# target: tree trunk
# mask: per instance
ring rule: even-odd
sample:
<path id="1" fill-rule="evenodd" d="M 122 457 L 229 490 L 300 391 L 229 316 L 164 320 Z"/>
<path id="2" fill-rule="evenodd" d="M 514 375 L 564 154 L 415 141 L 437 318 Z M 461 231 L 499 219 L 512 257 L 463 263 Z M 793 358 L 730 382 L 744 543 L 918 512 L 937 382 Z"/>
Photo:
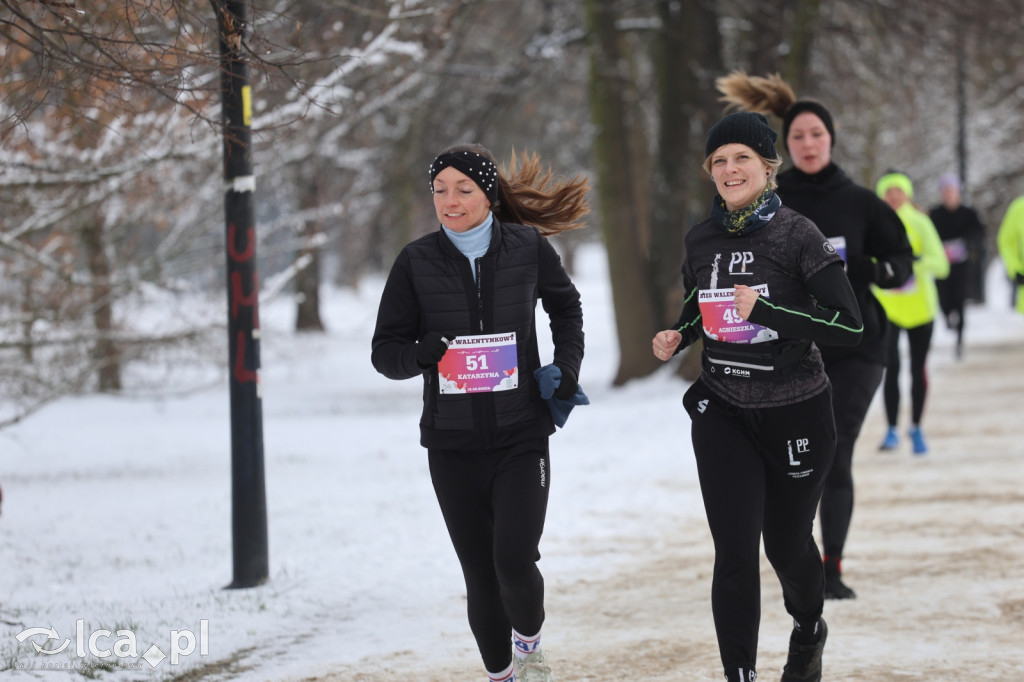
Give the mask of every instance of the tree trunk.
<path id="1" fill-rule="evenodd" d="M 661 20 L 661 29 L 651 46 L 659 119 L 658 140 L 651 191 L 651 214 L 650 285 L 654 307 L 660 321 L 659 328 L 665 328 L 677 318 L 684 298 L 680 278 L 680 268 L 684 255 L 683 242 L 688 221 L 689 192 L 685 191 L 688 165 L 694 165 L 689 153 L 690 128 L 687 107 L 692 105 L 686 96 L 694 89 L 686 85 L 692 78 L 692 71 L 686 67 L 689 47 L 686 38 L 685 14 L 681 3 L 668 0 L 659 0 L 657 9 Z"/>
<path id="2" fill-rule="evenodd" d="M 784 79 L 792 86 L 799 97 L 809 84 L 811 53 L 813 39 L 818 29 L 818 18 L 820 14 L 820 0 L 801 0 L 796 4 L 792 28 L 785 37 L 790 46 L 790 50 L 785 60 L 782 74 Z"/>
<path id="3" fill-rule="evenodd" d="M 303 222 L 301 233 L 302 245 L 297 254 L 297 260 L 309 260 L 296 272 L 295 285 L 295 295 L 297 304 L 296 331 L 324 332 L 325 328 L 320 315 L 320 299 L 319 294 L 321 279 L 321 260 L 319 238 L 322 232 L 322 221 L 309 219 Z M 306 181 L 302 186 L 301 210 L 312 209 L 319 205 L 319 183 Z"/>
<path id="4" fill-rule="evenodd" d="M 653 58 L 659 113 L 659 136 L 652 193 L 651 285 L 654 304 L 663 328 L 673 323 L 678 317 L 685 296 L 680 275 L 680 266 L 685 256 L 684 238 L 689 226 L 705 216 L 714 193 L 712 185 L 702 167 L 706 131 L 719 116 L 721 110 L 711 78 L 723 71 L 721 45 L 714 8 L 703 3 L 659 0 L 658 9 L 662 28 L 653 46 Z M 701 345 L 697 343 L 686 351 L 677 371 L 683 378 L 693 381 L 699 374 Z"/>
<path id="5" fill-rule="evenodd" d="M 308 258 L 310 260 L 296 273 L 295 286 L 297 306 L 296 331 L 324 332 L 325 328 L 320 315 L 320 248 L 316 244 L 316 238 L 320 231 L 319 221 L 305 221 L 302 231 L 303 243 L 311 246 L 303 246 L 298 255 L 300 259 Z"/>
<path id="6" fill-rule="evenodd" d="M 637 209 L 644 204 L 636 185 L 643 172 L 640 155 L 631 143 L 635 135 L 627 105 L 627 91 L 629 86 L 623 66 L 628 58 L 616 27 L 616 17 L 611 0 L 586 0 L 587 29 L 590 35 L 590 103 L 592 120 L 596 128 L 594 151 L 599 199 L 599 221 L 606 246 L 620 353 L 619 366 L 613 380 L 613 385 L 621 385 L 632 379 L 648 375 L 660 364 L 650 351 L 650 340 L 659 327 L 649 290 L 647 275 L 647 258 L 644 252 L 646 215 Z"/>
<path id="7" fill-rule="evenodd" d="M 35 298 L 32 286 L 33 278 L 24 276 L 22 283 L 22 295 L 20 308 L 22 317 L 21 331 L 23 340 L 21 344 L 22 358 L 26 364 L 31 364 L 34 360 L 33 328 L 35 324 L 37 314 L 34 304 Z"/>
<path id="8" fill-rule="evenodd" d="M 662 29 L 654 43 L 653 57 L 659 116 L 659 136 L 652 191 L 651 238 L 650 261 L 655 305 L 664 323 L 669 324 L 677 318 L 683 298 L 680 277 L 680 265 L 684 257 L 684 237 L 689 226 L 706 215 L 713 188 L 702 168 L 705 134 L 707 129 L 717 118 L 721 108 L 707 73 L 718 74 L 723 70 L 716 14 L 701 3 L 659 0 L 658 7 Z"/>
<path id="9" fill-rule="evenodd" d="M 102 225 L 97 221 L 83 228 L 81 234 L 91 276 L 90 299 L 93 322 L 97 337 L 92 352 L 93 359 L 98 369 L 98 389 L 102 392 L 120 391 L 122 387 L 121 378 L 120 353 L 112 337 L 113 329 L 113 311 L 112 307 L 113 295 L 110 279 L 111 269 L 104 242 L 104 231 Z"/>

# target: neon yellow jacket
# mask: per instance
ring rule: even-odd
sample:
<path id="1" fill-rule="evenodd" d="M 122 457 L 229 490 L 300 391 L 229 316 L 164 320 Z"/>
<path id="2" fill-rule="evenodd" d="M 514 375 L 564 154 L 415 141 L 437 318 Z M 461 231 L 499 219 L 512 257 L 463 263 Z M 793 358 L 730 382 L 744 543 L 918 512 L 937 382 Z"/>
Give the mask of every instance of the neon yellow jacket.
<path id="1" fill-rule="evenodd" d="M 1024 273 L 1024 195 L 1013 201 L 1010 205 L 1001 223 L 997 237 L 997 246 L 1008 275 L 1013 280 Z M 1024 285 L 1017 285 L 1016 308 L 1018 312 L 1024 313 Z"/>
<path id="2" fill-rule="evenodd" d="M 895 289 L 882 289 L 873 286 L 872 290 L 892 322 L 902 328 L 914 328 L 933 321 L 938 311 L 938 294 L 934 279 L 944 279 L 949 276 L 950 267 L 942 242 L 931 219 L 908 200 L 896 212 L 904 224 L 914 255 L 913 274 L 902 287 Z M 876 189 L 881 198 L 889 186 L 897 186 L 904 190 L 909 197 L 913 195 L 910 180 L 901 174 L 895 173 L 881 177 Z"/>

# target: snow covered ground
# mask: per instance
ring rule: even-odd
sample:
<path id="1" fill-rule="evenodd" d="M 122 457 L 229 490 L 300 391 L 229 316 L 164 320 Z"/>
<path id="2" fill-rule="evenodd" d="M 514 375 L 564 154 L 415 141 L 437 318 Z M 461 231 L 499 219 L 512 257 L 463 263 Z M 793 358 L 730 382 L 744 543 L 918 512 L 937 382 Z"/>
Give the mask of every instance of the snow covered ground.
<path id="1" fill-rule="evenodd" d="M 270 581 L 257 589 L 225 590 L 231 580 L 230 453 L 227 385 L 179 398 L 148 399 L 95 396 L 64 400 L 0 433 L 0 670 L 7 679 L 49 679 L 69 673 L 110 679 L 395 680 L 478 680 L 484 677 L 465 619 L 462 579 L 431 489 L 424 452 L 418 445 L 419 381 L 391 382 L 369 365 L 369 344 L 382 280 L 355 291 L 325 293 L 326 335 L 294 335 L 291 306 L 284 301 L 262 308 L 265 460 L 269 517 Z M 953 361 L 951 334 L 938 324 L 931 363 L 934 396 L 926 416 L 934 451 L 928 458 L 875 453 L 883 419 L 877 397 L 857 457 L 858 501 L 845 569 L 860 599 L 826 606 L 832 633 L 826 655 L 826 680 L 996 680 L 1024 670 L 1024 429 L 1021 425 L 1024 318 L 1010 312 L 1008 287 L 997 264 L 989 274 L 988 304 L 969 309 L 966 359 Z M 680 398 L 686 386 L 667 369 L 617 390 L 609 387 L 618 357 L 603 253 L 596 245 L 581 252 L 575 278 L 583 296 L 588 349 L 581 382 L 591 399 L 552 440 L 552 492 L 541 565 L 549 586 L 545 643 L 559 680 L 718 680 L 720 675 L 708 600 L 711 552 Z M 760 669 L 767 680 L 781 667 L 788 630 L 777 587 L 765 563 Z M 167 658 L 144 659 L 153 646 Z"/>

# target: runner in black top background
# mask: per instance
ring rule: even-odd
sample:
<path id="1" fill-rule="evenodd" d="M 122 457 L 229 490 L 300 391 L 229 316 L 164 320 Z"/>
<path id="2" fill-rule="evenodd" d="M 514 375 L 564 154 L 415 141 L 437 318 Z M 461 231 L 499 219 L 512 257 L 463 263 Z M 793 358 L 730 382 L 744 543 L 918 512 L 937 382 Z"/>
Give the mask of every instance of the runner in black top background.
<path id="1" fill-rule="evenodd" d="M 974 291 L 975 283 L 979 281 L 978 272 L 981 268 L 986 229 L 975 210 L 963 204 L 961 180 L 955 173 L 946 173 L 940 178 L 939 185 L 942 203 L 930 209 L 929 215 L 943 243 L 951 267 L 947 278 L 936 280 L 940 303 L 948 328 L 956 333 L 955 354 L 957 359 L 962 359 L 965 323 L 965 304 L 968 299 L 979 297 L 980 292 Z"/>
<path id="2" fill-rule="evenodd" d="M 784 206 L 773 191 L 775 173 L 780 163 L 774 144 L 776 135 L 761 114 L 735 113 L 722 118 L 708 133 L 705 166 L 719 190 L 709 217 L 688 231 L 683 275 L 686 299 L 676 328 L 658 332 L 651 343 L 654 354 L 663 361 L 699 338 L 703 341 L 702 374 L 684 396 L 704 504 L 715 547 L 712 606 L 721 659 L 728 681 L 754 680 L 760 617 L 760 540 L 781 584 L 786 608 L 795 621 L 782 680 L 819 680 L 827 627 L 821 617 L 824 601 L 824 579 L 821 558 L 813 537 L 813 519 L 836 446 L 830 386 L 816 342 L 853 345 L 859 341 L 862 328 L 857 302 L 836 249 L 809 220 Z"/>

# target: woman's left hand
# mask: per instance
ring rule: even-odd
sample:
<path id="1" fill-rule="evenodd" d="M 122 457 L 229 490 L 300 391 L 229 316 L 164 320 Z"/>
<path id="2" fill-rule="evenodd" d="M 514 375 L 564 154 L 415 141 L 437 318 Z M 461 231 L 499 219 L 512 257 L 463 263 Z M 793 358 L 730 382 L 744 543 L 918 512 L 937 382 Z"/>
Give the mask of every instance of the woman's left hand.
<path id="1" fill-rule="evenodd" d="M 740 317 L 744 320 L 748 319 L 759 296 L 759 294 L 756 290 L 744 285 L 734 285 L 734 302 L 735 308 Z"/>

